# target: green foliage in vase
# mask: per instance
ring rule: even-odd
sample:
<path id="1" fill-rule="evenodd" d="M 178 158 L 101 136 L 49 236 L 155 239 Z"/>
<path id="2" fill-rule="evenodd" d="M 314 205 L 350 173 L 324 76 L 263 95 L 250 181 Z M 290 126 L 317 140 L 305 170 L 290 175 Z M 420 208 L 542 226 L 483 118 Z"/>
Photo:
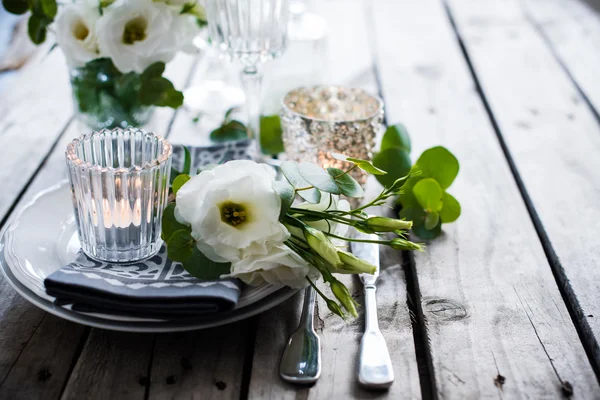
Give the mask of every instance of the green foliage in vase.
<path id="1" fill-rule="evenodd" d="M 460 203 L 446 191 L 458 174 L 459 164 L 455 156 L 445 148 L 440 146 L 427 149 L 412 166 L 410 158 L 411 142 L 406 127 L 401 123 L 387 128 L 382 141 L 381 150 L 374 158 L 374 164 L 387 171 L 387 175 L 376 177 L 384 185 L 389 185 L 393 180 L 406 175 L 410 172 L 410 177 L 404 185 L 398 198 L 398 204 L 401 205 L 400 217 L 413 221 L 412 229 L 415 234 L 424 239 L 432 239 L 440 235 L 442 223 L 449 223 L 454 221 L 459 217 L 461 212 Z"/>
<path id="2" fill-rule="evenodd" d="M 126 121 L 131 124 L 138 124 L 136 114 L 146 107 L 152 105 L 178 108 L 183 102 L 183 94 L 175 89 L 170 81 L 162 77 L 165 67 L 165 63 L 159 62 L 150 65 L 141 75 L 134 72 L 123 74 L 117 69 L 109 58 L 101 58 L 88 62 L 85 66 L 74 71 L 71 78 L 75 100 L 80 112 L 94 116 L 102 120 L 104 116 L 110 117 L 117 124 L 121 121 Z"/>

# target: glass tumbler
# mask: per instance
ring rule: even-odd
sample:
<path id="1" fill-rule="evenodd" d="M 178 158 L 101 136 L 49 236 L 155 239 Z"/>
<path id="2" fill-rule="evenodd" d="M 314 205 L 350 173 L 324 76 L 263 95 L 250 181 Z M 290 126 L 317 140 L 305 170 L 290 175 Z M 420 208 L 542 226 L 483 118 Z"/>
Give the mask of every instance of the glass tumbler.
<path id="1" fill-rule="evenodd" d="M 156 254 L 162 245 L 161 234 L 161 222 L 163 210 L 167 203 L 168 187 L 171 164 L 172 146 L 159 135 L 132 127 L 124 129 L 120 128 L 92 132 L 75 139 L 67 146 L 66 157 L 73 199 L 74 211 L 81 247 L 85 254 L 94 259 L 111 262 L 134 262 L 148 258 Z"/>

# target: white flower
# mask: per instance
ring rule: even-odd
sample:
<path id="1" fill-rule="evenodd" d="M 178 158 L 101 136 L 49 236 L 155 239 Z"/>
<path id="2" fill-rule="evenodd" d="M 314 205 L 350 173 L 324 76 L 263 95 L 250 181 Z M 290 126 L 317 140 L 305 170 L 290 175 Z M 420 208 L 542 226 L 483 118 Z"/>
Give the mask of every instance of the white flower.
<path id="1" fill-rule="evenodd" d="M 56 21 L 56 38 L 58 43 L 65 55 L 68 65 L 72 67 L 80 67 L 84 65 L 88 62 L 99 57 L 99 52 L 95 28 L 96 22 L 99 17 L 97 5 L 93 5 L 85 2 L 83 3 L 72 3 L 62 7 Z"/>
<path id="2" fill-rule="evenodd" d="M 197 242 L 198 248 L 210 259 L 217 262 L 236 262 L 251 256 L 264 256 L 270 254 L 273 246 L 282 245 L 289 237 L 289 233 L 285 226 L 279 222 L 281 199 L 271 186 L 276 176 L 274 170 L 266 165 L 244 160 L 235 160 L 216 167 L 191 178 L 177 193 L 175 216 L 178 220 L 191 225 L 192 235 Z"/>
<path id="3" fill-rule="evenodd" d="M 239 261 L 232 264 L 231 272 L 228 276 L 237 278 L 250 285 L 255 286 L 265 283 L 276 284 L 282 284 L 294 288 L 301 288 L 308 285 L 307 276 L 314 277 L 318 276 L 318 271 L 313 267 L 308 264 L 295 252 L 285 245 L 272 246 L 267 255 L 257 255 L 249 256 Z"/>
<path id="4" fill-rule="evenodd" d="M 106 56 L 110 57 L 117 68 L 124 73 L 133 71 L 139 73 L 143 72 L 147 67 L 155 62 L 161 61 L 166 63 L 173 59 L 177 52 L 189 46 L 199 29 L 191 15 L 180 15 L 181 8 L 172 7 L 162 2 L 155 2 L 151 0 L 118 0 L 103 10 L 103 15 L 98 21 L 96 28 L 100 50 Z"/>

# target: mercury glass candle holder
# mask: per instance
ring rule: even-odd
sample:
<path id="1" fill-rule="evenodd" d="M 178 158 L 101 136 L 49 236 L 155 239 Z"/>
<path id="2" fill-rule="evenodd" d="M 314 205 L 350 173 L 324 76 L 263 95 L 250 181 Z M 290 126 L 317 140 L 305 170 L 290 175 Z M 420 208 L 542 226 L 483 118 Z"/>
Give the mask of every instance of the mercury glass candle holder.
<path id="1" fill-rule="evenodd" d="M 284 97 L 281 114 L 285 150 L 289 160 L 315 162 L 324 167 L 348 168 L 349 164 L 334 158 L 331 153 L 341 153 L 348 156 L 368 160 L 372 159 L 377 137 L 382 128 L 384 112 L 382 100 L 361 89 L 336 86 L 317 86 L 313 87 L 305 87 L 293 90 Z M 366 183 L 367 174 L 356 168 L 351 174 L 362 184 Z"/>
<path id="2" fill-rule="evenodd" d="M 106 129 L 83 135 L 75 139 L 67 146 L 66 155 L 75 216 L 81 247 L 85 254 L 94 259 L 111 262 L 133 262 L 148 258 L 156 254 L 162 245 L 161 234 L 161 222 L 163 210 L 167 203 L 169 177 L 171 165 L 172 147 L 167 141 L 157 134 L 134 128 L 116 128 L 111 130 Z"/>

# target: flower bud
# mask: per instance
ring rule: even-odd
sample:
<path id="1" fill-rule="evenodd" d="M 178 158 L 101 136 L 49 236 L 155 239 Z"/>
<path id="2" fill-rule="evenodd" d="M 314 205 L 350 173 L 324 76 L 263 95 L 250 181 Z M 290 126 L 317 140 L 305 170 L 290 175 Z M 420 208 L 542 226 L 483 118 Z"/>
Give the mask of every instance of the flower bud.
<path id="1" fill-rule="evenodd" d="M 401 238 L 396 238 L 390 241 L 390 247 L 397 250 L 414 250 L 423 251 L 423 246 L 419 244 L 411 242 L 405 239 Z"/>
<path id="2" fill-rule="evenodd" d="M 341 267 L 342 263 L 335 247 L 329 240 L 322 231 L 305 225 L 304 230 L 304 236 L 308 244 L 311 248 L 314 251 L 327 262 L 335 268 Z"/>
<path id="3" fill-rule="evenodd" d="M 373 274 L 376 270 L 376 266 L 373 265 L 361 259 L 346 251 L 338 250 L 338 254 L 343 264 L 340 268 L 331 272 L 337 273 L 341 273 L 358 274 L 362 273 Z"/>
<path id="4" fill-rule="evenodd" d="M 407 230 L 412 228 L 413 223 L 410 221 L 395 219 L 384 217 L 371 217 L 365 221 L 367 226 L 375 231 L 380 232 L 392 232 L 396 230 Z"/>
<path id="5" fill-rule="evenodd" d="M 343 318 L 345 318 L 345 314 L 339 304 L 332 300 L 328 299 L 326 299 L 326 303 L 329 310 L 333 313 Z"/>
<path id="6" fill-rule="evenodd" d="M 344 284 L 337 280 L 334 280 L 331 284 L 331 289 L 336 298 L 337 298 L 344 307 L 353 317 L 357 317 L 358 315 L 355 305 L 357 304 L 351 296 L 348 290 Z"/>

